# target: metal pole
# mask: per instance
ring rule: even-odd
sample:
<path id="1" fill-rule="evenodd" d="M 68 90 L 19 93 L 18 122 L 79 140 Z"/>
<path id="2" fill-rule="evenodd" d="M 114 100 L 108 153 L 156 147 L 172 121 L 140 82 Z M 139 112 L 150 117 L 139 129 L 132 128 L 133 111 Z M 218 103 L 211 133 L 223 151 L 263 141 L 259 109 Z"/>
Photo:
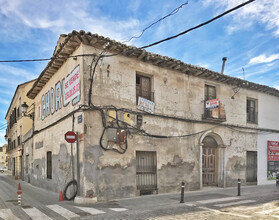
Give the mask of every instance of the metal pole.
<path id="1" fill-rule="evenodd" d="M 73 143 L 71 143 L 71 153 L 72 167 L 72 179 L 74 180 L 75 179 L 74 172 L 74 162 L 73 149 Z"/>
<path id="2" fill-rule="evenodd" d="M 184 187 L 185 183 L 183 181 L 181 184 L 181 198 L 180 203 L 184 203 Z"/>
<path id="3" fill-rule="evenodd" d="M 241 194 L 241 182 L 239 178 L 238 181 L 238 192 L 237 196 L 240 196 Z"/>
<path id="4" fill-rule="evenodd" d="M 77 195 L 80 196 L 80 171 L 79 156 L 79 134 L 80 133 L 76 132 L 77 137 L 76 146 L 76 152 L 77 160 L 76 158 L 77 162 L 77 179 L 78 187 L 78 191 Z"/>

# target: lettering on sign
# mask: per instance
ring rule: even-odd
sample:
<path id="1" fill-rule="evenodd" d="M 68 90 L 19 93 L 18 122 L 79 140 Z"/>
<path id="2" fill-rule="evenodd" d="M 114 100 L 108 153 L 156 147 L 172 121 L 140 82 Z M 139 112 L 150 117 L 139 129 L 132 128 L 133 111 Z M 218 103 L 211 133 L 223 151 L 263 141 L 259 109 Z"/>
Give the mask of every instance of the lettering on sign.
<path id="1" fill-rule="evenodd" d="M 60 110 L 62 107 L 66 107 L 69 103 L 71 100 L 73 105 L 80 101 L 80 69 L 79 64 L 67 77 L 62 79 L 62 80 L 57 82 L 54 87 L 51 87 L 41 98 L 41 120 L 43 120 L 49 116 Z"/>
<path id="2" fill-rule="evenodd" d="M 72 72 L 69 76 L 66 77 L 64 85 L 64 94 L 63 92 L 65 103 L 67 103 L 71 101 L 80 94 L 80 88 L 79 90 L 80 82 L 80 70 L 78 65 Z"/>
<path id="3" fill-rule="evenodd" d="M 137 108 L 144 111 L 154 114 L 154 106 L 155 106 L 154 102 L 153 102 L 142 97 L 139 97 L 138 99 L 138 103 Z"/>
<path id="4" fill-rule="evenodd" d="M 219 99 L 214 99 L 210 100 L 207 100 L 206 103 L 206 109 L 208 110 L 215 109 L 219 107 Z"/>
<path id="5" fill-rule="evenodd" d="M 279 142 L 277 141 L 268 141 L 267 152 L 267 163 L 268 161 L 267 168 L 267 176 L 268 180 L 275 180 L 276 178 L 276 174 L 279 173 Z"/>

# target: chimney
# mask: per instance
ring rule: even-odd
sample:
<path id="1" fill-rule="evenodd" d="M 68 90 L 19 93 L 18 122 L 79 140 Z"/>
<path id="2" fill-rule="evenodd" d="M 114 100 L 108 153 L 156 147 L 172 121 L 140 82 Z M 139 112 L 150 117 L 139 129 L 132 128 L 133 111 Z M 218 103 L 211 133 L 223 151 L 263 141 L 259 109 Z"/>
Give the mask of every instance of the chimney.
<path id="1" fill-rule="evenodd" d="M 224 74 L 224 71 L 225 63 L 227 59 L 227 57 L 223 57 L 222 61 L 223 60 L 222 68 L 221 73 L 222 74 Z"/>

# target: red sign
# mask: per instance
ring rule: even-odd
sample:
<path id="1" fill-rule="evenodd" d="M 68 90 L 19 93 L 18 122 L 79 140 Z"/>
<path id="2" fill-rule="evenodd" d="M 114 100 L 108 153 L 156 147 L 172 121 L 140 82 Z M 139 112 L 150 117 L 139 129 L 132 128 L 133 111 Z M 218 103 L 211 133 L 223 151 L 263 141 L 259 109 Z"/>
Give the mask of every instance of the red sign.
<path id="1" fill-rule="evenodd" d="M 73 143 L 77 140 L 77 136 L 73 131 L 69 131 L 65 133 L 65 140 L 69 143 Z"/>
<path id="2" fill-rule="evenodd" d="M 219 107 L 219 99 L 217 98 L 218 99 L 207 100 L 206 103 L 206 109 L 214 109 Z"/>
<path id="3" fill-rule="evenodd" d="M 267 150 L 268 156 L 267 154 L 268 158 L 268 161 L 279 161 L 279 142 L 277 141 L 268 141 L 268 152 Z"/>

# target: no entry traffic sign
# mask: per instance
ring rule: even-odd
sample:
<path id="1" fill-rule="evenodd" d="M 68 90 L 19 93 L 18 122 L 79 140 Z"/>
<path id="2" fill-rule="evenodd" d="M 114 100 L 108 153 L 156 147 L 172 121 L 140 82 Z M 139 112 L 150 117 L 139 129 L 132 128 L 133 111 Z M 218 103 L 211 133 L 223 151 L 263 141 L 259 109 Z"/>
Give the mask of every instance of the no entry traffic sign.
<path id="1" fill-rule="evenodd" d="M 73 143 L 77 140 L 77 136 L 73 131 L 69 131 L 65 133 L 65 140 L 69 143 Z"/>

